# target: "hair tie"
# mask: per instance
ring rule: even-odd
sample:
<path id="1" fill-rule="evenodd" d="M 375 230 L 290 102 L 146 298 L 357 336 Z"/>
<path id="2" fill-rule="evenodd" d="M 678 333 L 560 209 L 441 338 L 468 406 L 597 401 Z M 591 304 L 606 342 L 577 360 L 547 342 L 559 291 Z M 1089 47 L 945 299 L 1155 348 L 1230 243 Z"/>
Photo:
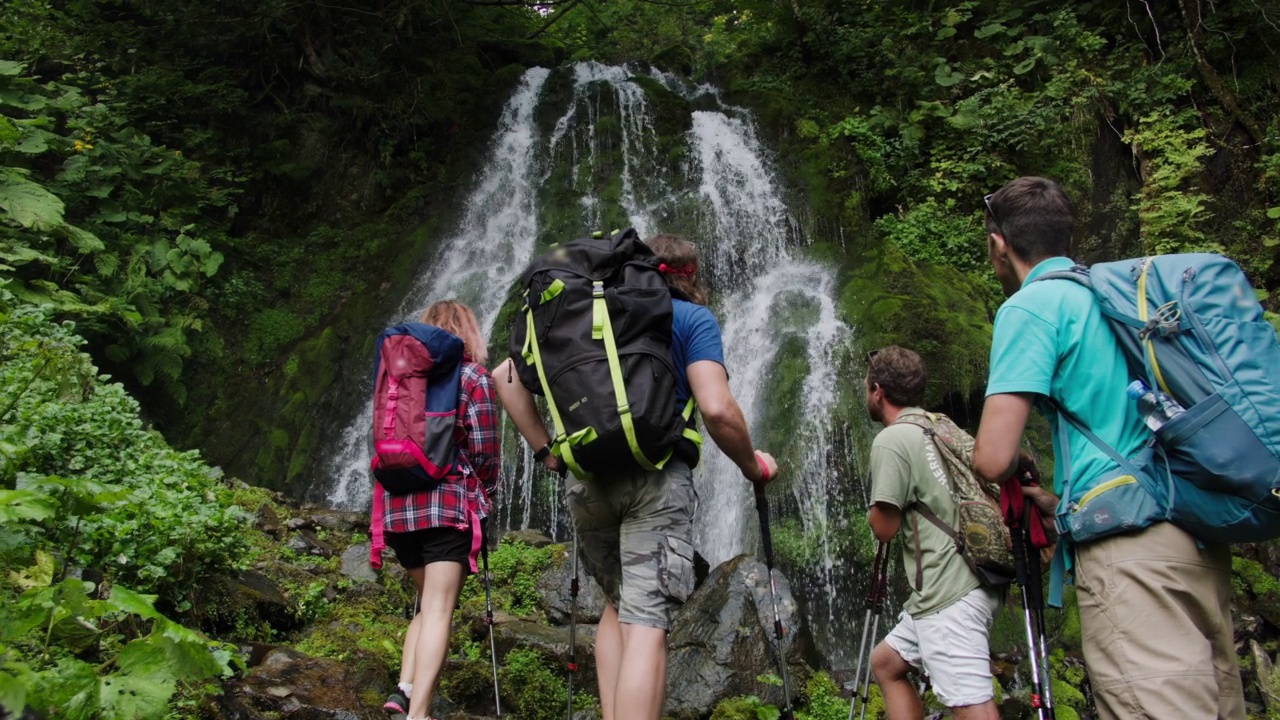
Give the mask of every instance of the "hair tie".
<path id="1" fill-rule="evenodd" d="M 684 277 L 688 277 L 692 276 L 696 273 L 697 269 L 696 265 L 690 264 L 678 267 L 671 266 L 661 262 L 657 268 L 664 274 Z"/>

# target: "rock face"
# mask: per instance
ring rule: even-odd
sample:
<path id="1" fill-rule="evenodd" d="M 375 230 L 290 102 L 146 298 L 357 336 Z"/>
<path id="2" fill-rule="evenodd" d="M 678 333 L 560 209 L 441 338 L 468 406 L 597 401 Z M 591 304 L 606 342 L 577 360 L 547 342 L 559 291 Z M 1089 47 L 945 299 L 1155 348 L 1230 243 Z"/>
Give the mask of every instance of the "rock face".
<path id="1" fill-rule="evenodd" d="M 571 584 L 573 573 L 571 551 L 568 544 L 564 553 L 559 553 L 538 579 L 537 588 L 548 621 L 554 625 L 568 625 L 572 605 Z M 594 580 L 579 568 L 579 592 L 577 610 L 577 622 L 591 624 L 598 623 L 605 606 L 605 600 L 603 592 Z"/>
<path id="2" fill-rule="evenodd" d="M 265 720 L 269 718 L 285 720 L 364 720 L 380 717 L 381 713 L 373 709 L 363 695 L 371 690 L 377 697 L 387 689 L 370 685 L 371 678 L 356 677 L 341 663 L 332 659 L 311 657 L 287 648 L 279 648 L 267 655 L 262 664 L 250 670 L 246 677 L 229 685 L 223 695 L 214 701 L 213 716 L 221 720 Z"/>
<path id="3" fill-rule="evenodd" d="M 707 716 L 721 699 L 739 695 L 756 695 L 765 702 L 782 706 L 782 689 L 755 680 L 761 674 L 778 674 L 768 576 L 765 564 L 745 554 L 732 559 L 715 568 L 676 615 L 669 638 L 668 691 L 664 714 L 684 720 Z M 803 659 L 807 650 L 797 605 L 783 576 L 775 571 L 779 613 L 785 630 L 784 643 L 793 702 L 806 672 Z"/>
<path id="4" fill-rule="evenodd" d="M 370 542 L 352 544 L 342 553 L 340 563 L 340 570 L 343 575 L 358 582 L 374 582 L 378 581 L 378 575 L 369 565 Z"/>

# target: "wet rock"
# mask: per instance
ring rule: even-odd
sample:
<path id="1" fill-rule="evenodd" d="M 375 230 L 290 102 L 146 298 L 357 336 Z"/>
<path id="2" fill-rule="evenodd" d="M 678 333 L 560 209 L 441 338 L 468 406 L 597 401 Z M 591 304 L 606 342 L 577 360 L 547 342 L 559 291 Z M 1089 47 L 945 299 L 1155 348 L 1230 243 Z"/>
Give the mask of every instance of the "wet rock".
<path id="1" fill-rule="evenodd" d="M 769 704 L 782 705 L 782 689 L 756 681 L 759 675 L 779 673 L 773 635 L 773 611 L 766 568 L 760 560 L 744 555 L 732 559 L 715 568 L 675 616 L 668 644 L 668 693 L 664 714 L 680 719 L 706 717 L 721 699 L 741 695 L 756 695 Z M 809 644 L 803 631 L 797 605 L 784 576 L 775 572 L 780 617 L 785 630 L 784 645 L 793 698 L 809 673 L 804 661 Z"/>
<path id="2" fill-rule="evenodd" d="M 304 528 L 300 530 L 286 543 L 286 547 L 300 553 L 323 557 L 331 557 L 337 552 L 332 546 L 320 539 L 313 531 Z"/>
<path id="3" fill-rule="evenodd" d="M 566 551 L 557 553 L 538 579 L 537 590 L 541 600 L 541 605 L 550 623 L 554 625 L 567 625 L 572 607 L 571 584 L 573 576 L 572 558 L 566 546 Z M 595 581 L 579 568 L 579 591 L 577 609 L 577 623 L 598 623 L 605 606 L 605 600 L 603 592 Z"/>
<path id="4" fill-rule="evenodd" d="M 377 582 L 378 576 L 369 564 L 370 543 L 366 542 L 352 545 L 341 554 L 340 569 L 341 574 L 358 582 Z"/>
<path id="5" fill-rule="evenodd" d="M 264 503 L 259 509 L 255 517 L 255 525 L 260 531 L 274 538 L 278 538 L 282 532 L 282 528 L 280 520 L 276 512 L 269 503 Z"/>
<path id="6" fill-rule="evenodd" d="M 381 714 L 373 701 L 381 697 L 381 689 L 375 688 L 370 692 L 367 679 L 354 674 L 343 664 L 332 659 L 311 657 L 287 648 L 278 648 L 269 653 L 261 664 L 251 669 L 243 679 L 233 681 L 227 685 L 222 696 L 214 700 L 213 716 L 219 720 L 363 720 L 377 718 Z"/>
<path id="7" fill-rule="evenodd" d="M 536 548 L 541 548 L 546 547 L 555 543 L 553 539 L 542 533 L 532 530 L 525 529 L 521 530 L 510 531 L 502 537 L 503 542 L 518 542 Z"/>

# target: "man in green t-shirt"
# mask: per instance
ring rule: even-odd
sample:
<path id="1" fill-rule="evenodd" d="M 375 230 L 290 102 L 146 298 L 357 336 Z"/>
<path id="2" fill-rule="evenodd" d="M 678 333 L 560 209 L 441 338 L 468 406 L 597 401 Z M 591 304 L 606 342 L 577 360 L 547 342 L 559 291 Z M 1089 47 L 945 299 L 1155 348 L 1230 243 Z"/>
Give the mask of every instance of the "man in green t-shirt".
<path id="1" fill-rule="evenodd" d="M 989 652 L 989 631 L 998 600 L 996 593 L 981 586 L 948 535 L 916 511 L 922 504 L 949 525 L 958 525 L 958 508 L 950 490 L 950 480 L 935 447 L 918 425 L 896 421 L 907 415 L 920 414 L 927 374 L 917 353 L 893 345 L 871 354 L 866 382 L 867 404 L 871 418 L 886 425 L 874 440 L 870 456 L 871 498 L 868 520 L 878 541 L 888 542 L 902 530 L 905 565 L 913 587 L 897 625 L 872 652 L 871 665 L 883 694 L 889 720 L 918 720 L 923 717 L 923 704 L 909 677 L 912 668 L 923 668 L 930 678 L 937 698 L 951 709 L 956 720 L 997 720 Z"/>

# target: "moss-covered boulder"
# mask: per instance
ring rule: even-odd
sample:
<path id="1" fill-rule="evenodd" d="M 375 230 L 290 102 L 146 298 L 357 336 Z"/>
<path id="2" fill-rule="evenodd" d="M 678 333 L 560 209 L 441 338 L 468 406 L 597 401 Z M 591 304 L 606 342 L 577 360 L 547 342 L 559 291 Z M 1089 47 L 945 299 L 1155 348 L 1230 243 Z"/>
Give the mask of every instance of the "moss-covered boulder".
<path id="1" fill-rule="evenodd" d="M 950 266 L 920 264 L 912 261 L 890 244 L 875 252 L 867 252 L 849 265 L 853 268 L 841 291 L 838 303 L 845 321 L 857 328 L 859 342 L 866 350 L 893 344 L 910 348 L 921 355 L 930 377 L 925 405 L 937 406 L 952 402 L 957 397 L 963 400 L 981 391 L 986 382 L 991 341 L 991 320 L 988 295 Z"/>

